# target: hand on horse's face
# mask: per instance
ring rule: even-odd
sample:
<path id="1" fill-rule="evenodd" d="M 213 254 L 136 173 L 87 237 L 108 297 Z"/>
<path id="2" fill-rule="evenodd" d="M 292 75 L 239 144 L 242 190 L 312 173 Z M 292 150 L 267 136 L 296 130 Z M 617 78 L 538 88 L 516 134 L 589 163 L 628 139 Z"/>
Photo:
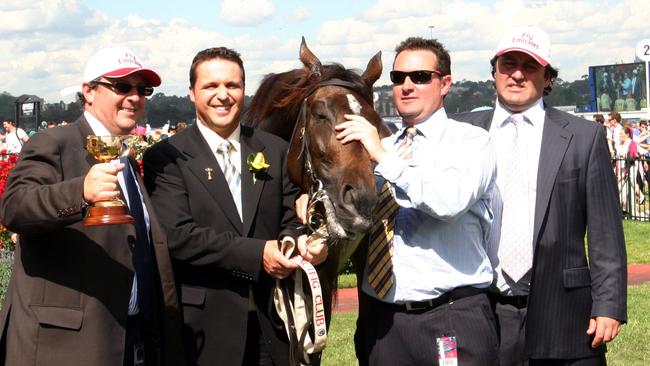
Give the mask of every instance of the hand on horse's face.
<path id="1" fill-rule="evenodd" d="M 271 277 L 278 279 L 283 279 L 293 272 L 294 270 L 299 268 L 299 265 L 285 257 L 279 249 L 277 240 L 270 240 L 265 243 L 262 260 L 264 269 Z"/>
<path id="2" fill-rule="evenodd" d="M 328 248 L 326 240 L 322 239 L 313 239 L 304 234 L 298 237 L 298 242 L 297 246 L 300 254 L 304 259 L 314 265 L 318 265 L 326 260 L 328 252 Z"/>
<path id="3" fill-rule="evenodd" d="M 368 153 L 372 161 L 379 163 L 386 152 L 381 143 L 376 127 L 374 126 L 362 116 L 347 114 L 343 116 L 348 120 L 334 127 L 338 133 L 337 138 L 343 145 L 353 141 L 359 141 L 364 147 Z"/>

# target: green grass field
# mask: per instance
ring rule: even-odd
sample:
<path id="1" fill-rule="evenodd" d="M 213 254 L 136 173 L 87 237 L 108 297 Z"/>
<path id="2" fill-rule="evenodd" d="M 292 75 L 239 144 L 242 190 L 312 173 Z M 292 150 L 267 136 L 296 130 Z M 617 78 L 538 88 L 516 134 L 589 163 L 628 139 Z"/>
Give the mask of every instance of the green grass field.
<path id="1" fill-rule="evenodd" d="M 610 343 L 607 357 L 609 366 L 643 366 L 650 365 L 650 344 L 648 336 L 650 332 L 650 284 L 635 286 L 630 286 L 628 297 L 628 324 L 624 325 L 620 334 L 614 341 Z M 323 354 L 322 366 L 348 366 L 357 365 L 354 350 L 353 338 L 357 313 L 344 313 L 334 314 L 328 335 L 328 345 Z"/>
<path id="2" fill-rule="evenodd" d="M 650 263 L 650 222 L 641 222 L 624 220 L 623 225 L 625 234 L 627 251 L 628 262 L 629 264 Z"/>

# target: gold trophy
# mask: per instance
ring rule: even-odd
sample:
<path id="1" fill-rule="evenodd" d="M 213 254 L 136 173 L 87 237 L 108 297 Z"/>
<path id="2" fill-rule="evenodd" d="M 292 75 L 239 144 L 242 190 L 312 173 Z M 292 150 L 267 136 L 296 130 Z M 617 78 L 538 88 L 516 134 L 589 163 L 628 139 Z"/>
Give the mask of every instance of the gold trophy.
<path id="1" fill-rule="evenodd" d="M 87 214 L 83 221 L 83 226 L 92 226 L 122 224 L 129 224 L 134 223 L 133 217 L 129 215 L 128 208 L 122 200 L 116 198 L 112 200 L 99 201 L 94 203 L 88 207 Z M 125 141 L 131 136 L 101 136 L 89 135 L 87 138 L 87 150 L 95 159 L 103 163 L 109 162 L 119 158 L 122 154 Z"/>

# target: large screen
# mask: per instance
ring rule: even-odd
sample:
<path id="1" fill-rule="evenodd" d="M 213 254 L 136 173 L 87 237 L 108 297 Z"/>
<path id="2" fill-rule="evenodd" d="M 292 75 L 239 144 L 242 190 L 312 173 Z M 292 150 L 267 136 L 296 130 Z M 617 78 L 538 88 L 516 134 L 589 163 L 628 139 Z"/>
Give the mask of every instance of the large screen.
<path id="1" fill-rule="evenodd" d="M 636 63 L 594 66 L 589 68 L 594 103 L 598 112 L 619 111 L 637 111 L 647 107 L 646 72 L 645 62 Z"/>

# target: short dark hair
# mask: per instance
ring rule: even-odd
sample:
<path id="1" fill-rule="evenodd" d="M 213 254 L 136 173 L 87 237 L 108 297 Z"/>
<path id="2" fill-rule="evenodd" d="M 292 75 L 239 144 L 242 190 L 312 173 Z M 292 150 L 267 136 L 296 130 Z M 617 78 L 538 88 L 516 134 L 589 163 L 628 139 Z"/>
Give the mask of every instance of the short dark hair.
<path id="1" fill-rule="evenodd" d="M 593 117 L 593 118 L 595 121 L 596 122 L 602 124 L 604 123 L 604 116 L 601 114 L 595 114 Z"/>
<path id="2" fill-rule="evenodd" d="M 609 113 L 609 115 L 610 119 L 614 119 L 620 123 L 621 123 L 622 119 L 622 118 L 619 112 L 613 111 Z"/>
<path id="3" fill-rule="evenodd" d="M 545 68 L 545 78 L 548 78 L 550 82 L 548 86 L 544 88 L 543 95 L 545 96 L 549 95 L 552 90 L 553 85 L 559 74 L 557 69 L 548 64 Z M 491 73 L 494 78 L 496 71 L 496 63 L 499 56 L 495 55 L 490 61 L 491 68 Z"/>
<path id="4" fill-rule="evenodd" d="M 436 39 L 426 39 L 419 37 L 410 37 L 398 44 L 398 45 L 395 49 L 395 58 L 393 62 L 393 67 L 396 58 L 402 51 L 421 50 L 429 51 L 436 55 L 437 61 L 437 69 L 441 72 L 442 76 L 451 75 L 451 59 L 448 50 Z"/>
<path id="5" fill-rule="evenodd" d="M 16 126 L 16 121 L 11 118 L 7 118 L 2 122 L 6 122 L 12 125 L 12 126 Z"/>
<path id="6" fill-rule="evenodd" d="M 215 59 L 222 59 L 231 61 L 237 63 L 240 68 L 242 76 L 242 81 L 245 85 L 245 72 L 242 59 L 240 55 L 237 51 L 224 47 L 213 47 L 201 51 L 196 54 L 192 62 L 189 73 L 190 87 L 193 87 L 196 80 L 196 67 L 203 62 Z"/>

